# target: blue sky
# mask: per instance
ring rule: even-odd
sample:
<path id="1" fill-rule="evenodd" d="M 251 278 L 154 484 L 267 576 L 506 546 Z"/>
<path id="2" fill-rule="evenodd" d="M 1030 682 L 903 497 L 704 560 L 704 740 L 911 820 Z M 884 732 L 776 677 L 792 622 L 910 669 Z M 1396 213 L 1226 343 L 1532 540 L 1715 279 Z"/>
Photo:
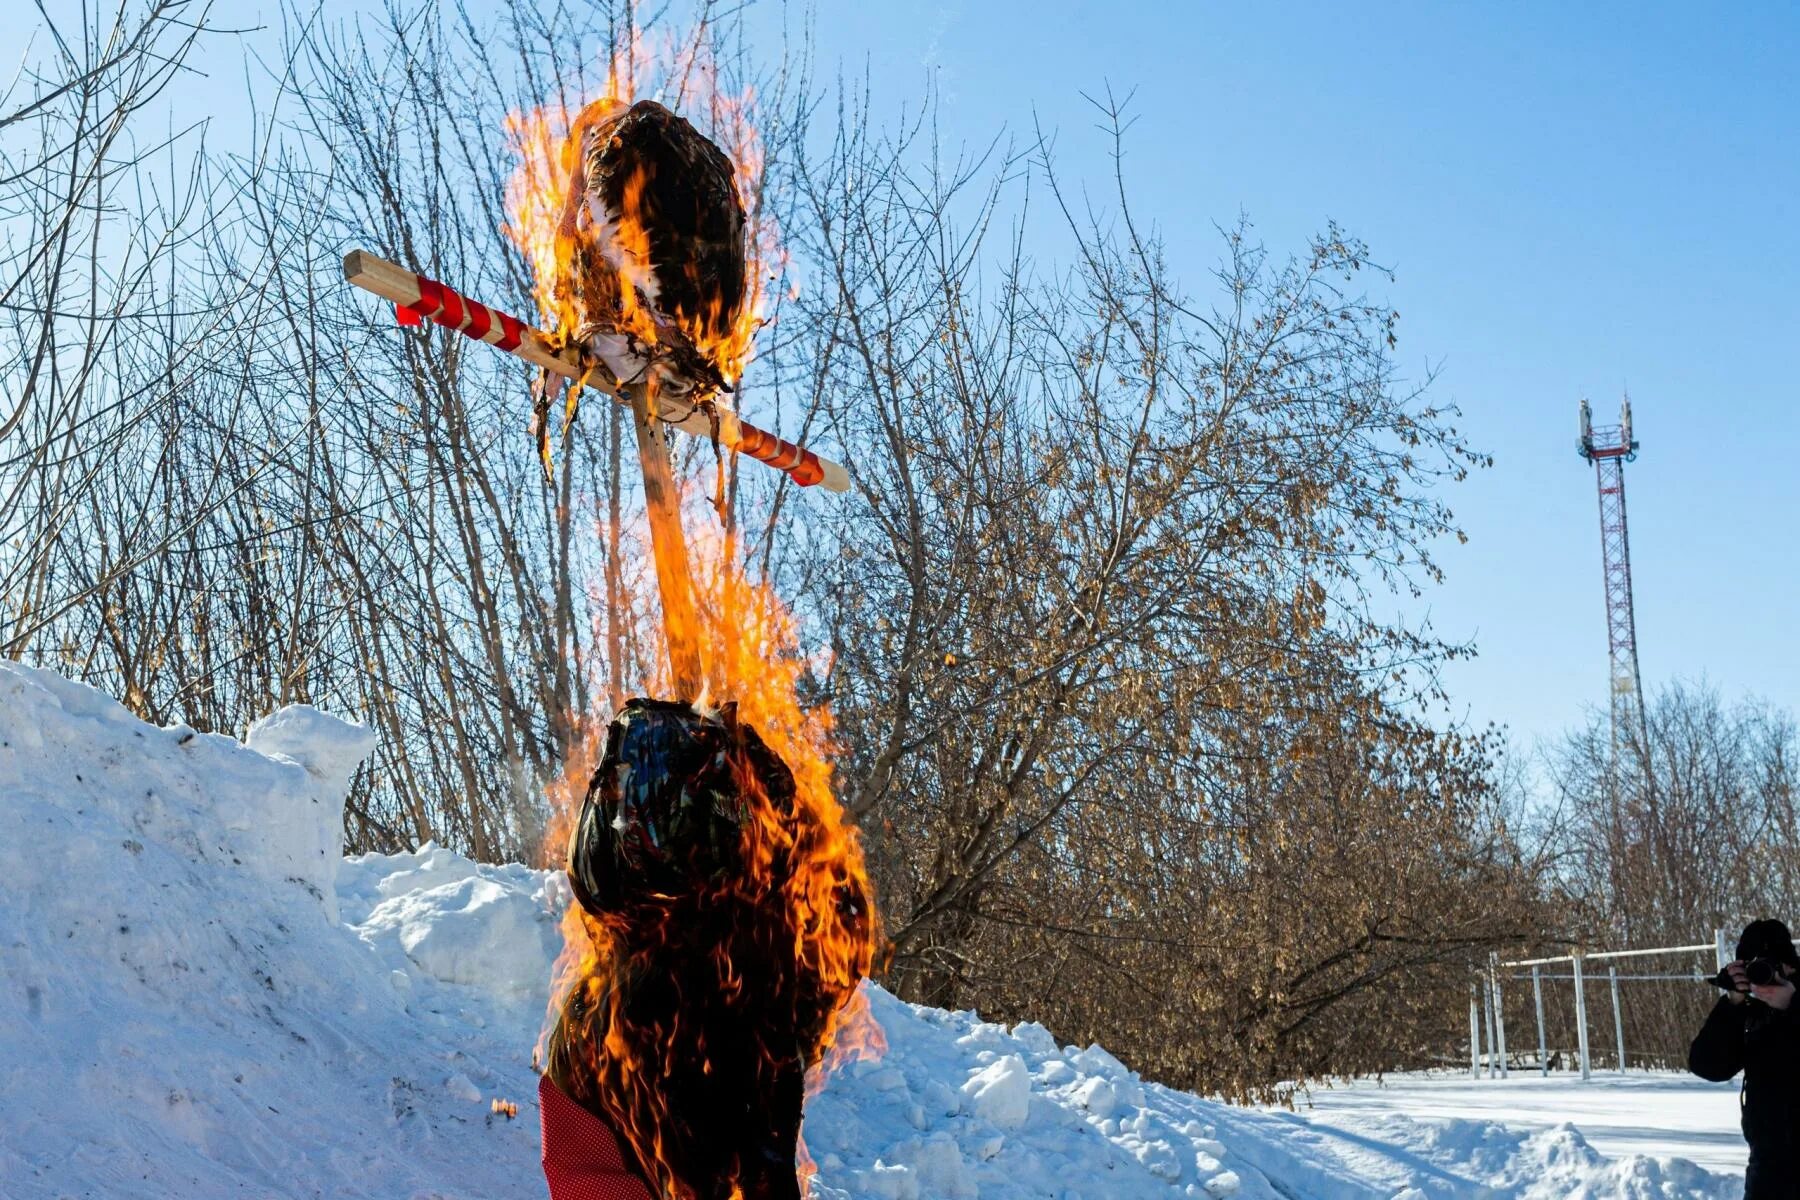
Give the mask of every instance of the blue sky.
<path id="1" fill-rule="evenodd" d="M 1788 352 L 1800 345 L 1800 84 L 1800 10 L 1782 6 L 1475 4 L 1234 4 L 986 0 L 981 3 L 821 6 L 816 25 L 822 59 L 870 69 L 877 95 L 897 106 L 935 78 L 951 136 L 982 142 L 1002 122 L 1025 134 L 1035 116 L 1056 131 L 1067 168 L 1103 171 L 1103 144 L 1079 92 L 1136 90 L 1128 168 L 1141 211 L 1153 217 L 1196 291 L 1217 250 L 1214 225 L 1246 212 L 1271 249 L 1297 247 L 1329 218 L 1366 239 L 1398 280 L 1384 290 L 1403 317 L 1400 360 L 1415 376 L 1439 367 L 1436 395 L 1463 408 L 1466 428 L 1497 464 L 1450 493 L 1471 542 L 1442 551 L 1449 578 L 1420 609 L 1446 637 L 1475 639 L 1481 655 L 1449 670 L 1446 682 L 1469 720 L 1506 723 L 1525 741 L 1554 735 L 1606 700 L 1607 662 L 1594 472 L 1575 455 L 1578 400 L 1587 394 L 1604 422 L 1629 386 L 1643 453 L 1627 470 L 1641 666 L 1646 686 L 1704 675 L 1728 695 L 1753 694 L 1800 708 L 1800 664 L 1789 622 L 1799 575 L 1789 543 L 1800 478 L 1789 456 L 1800 432 Z"/>
<path id="2" fill-rule="evenodd" d="M 1647 685 L 1705 675 L 1728 695 L 1754 694 L 1800 709 L 1800 665 L 1788 619 L 1800 573 L 1788 546 L 1800 479 L 1788 457 L 1800 431 L 1787 352 L 1800 343 L 1800 84 L 1800 10 L 1783 5 L 1152 3 L 1142 0 L 884 4 L 821 0 L 815 18 L 820 77 L 869 71 L 877 104 L 896 115 L 935 83 L 947 141 L 983 145 L 1003 126 L 1025 138 L 1035 118 L 1055 131 L 1064 169 L 1098 179 L 1106 150 L 1081 92 L 1136 91 L 1128 168 L 1140 213 L 1157 221 L 1174 263 L 1199 293 L 1218 248 L 1214 226 L 1246 213 L 1272 250 L 1296 249 L 1330 218 L 1365 239 L 1399 278 L 1381 291 L 1402 314 L 1400 360 L 1415 377 L 1439 368 L 1435 395 L 1464 409 L 1464 427 L 1498 462 L 1450 495 L 1471 542 L 1442 550 L 1449 578 L 1421 607 L 1396 598 L 1394 609 L 1479 646 L 1480 656 L 1446 674 L 1462 717 L 1508 724 L 1524 743 L 1554 735 L 1604 700 L 1607 674 L 1594 474 L 1574 453 L 1577 402 L 1585 393 L 1606 421 L 1629 386 L 1644 453 L 1627 471 L 1642 672 Z M 241 72 L 232 66 L 190 86 L 182 103 L 240 112 Z M 251 24 L 268 5 L 219 0 L 221 22 Z"/>

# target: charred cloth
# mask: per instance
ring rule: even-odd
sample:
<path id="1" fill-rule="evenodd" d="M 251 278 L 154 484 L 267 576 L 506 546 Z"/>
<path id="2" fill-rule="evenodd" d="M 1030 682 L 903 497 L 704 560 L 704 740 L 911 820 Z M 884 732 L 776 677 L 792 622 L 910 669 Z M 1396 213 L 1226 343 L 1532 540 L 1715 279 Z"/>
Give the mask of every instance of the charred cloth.
<path id="1" fill-rule="evenodd" d="M 627 384 L 651 381 L 666 395 L 705 397 L 730 388 L 710 350 L 725 341 L 742 313 L 746 292 L 745 216 L 730 158 L 688 122 L 652 100 L 626 106 L 602 101 L 582 113 L 576 121 L 577 150 L 568 187 L 562 233 L 577 243 L 563 284 L 577 314 L 574 332 Z"/>
<path id="2" fill-rule="evenodd" d="M 633 698 L 610 725 L 602 761 L 591 782 L 570 849 L 569 874 L 579 902 L 592 914 L 629 919 L 638 904 L 660 905 L 665 897 L 733 889 L 739 866 L 743 829 L 758 790 L 779 819 L 792 818 L 795 783 L 786 765 L 766 747 L 754 729 L 737 721 L 734 707 L 706 716 L 685 703 Z"/>
<path id="3" fill-rule="evenodd" d="M 729 707 L 707 714 L 684 704 L 639 699 L 630 701 L 614 721 L 571 839 L 568 874 L 592 930 L 605 944 L 592 973 L 572 990 L 551 1046 L 550 1077 L 571 1096 L 610 1123 L 636 1149 L 645 1175 L 669 1196 L 798 1198 L 795 1159 L 807 1071 L 843 993 L 810 976 L 795 948 L 802 937 L 787 893 L 796 827 L 805 820 L 790 770 Z M 866 921 L 867 897 L 852 887 L 837 897 L 838 917 Z"/>

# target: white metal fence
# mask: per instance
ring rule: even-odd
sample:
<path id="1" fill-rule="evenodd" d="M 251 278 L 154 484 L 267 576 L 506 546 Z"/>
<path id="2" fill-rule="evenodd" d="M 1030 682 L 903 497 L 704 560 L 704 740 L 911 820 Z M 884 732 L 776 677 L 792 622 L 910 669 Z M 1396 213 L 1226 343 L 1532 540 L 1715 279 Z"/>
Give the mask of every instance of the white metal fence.
<path id="1" fill-rule="evenodd" d="M 1530 981 L 1533 991 L 1537 1044 L 1537 1065 L 1540 1075 L 1549 1074 L 1551 1054 L 1546 1044 L 1544 982 L 1566 980 L 1573 983 L 1576 1046 L 1573 1050 L 1583 1081 L 1592 1077 L 1586 985 L 1590 979 L 1589 964 L 1603 963 L 1609 984 L 1617 1064 L 1622 1071 L 1628 1063 L 1624 1021 L 1620 997 L 1620 983 L 1647 981 L 1702 981 L 1706 976 L 1696 965 L 1681 973 L 1619 973 L 1619 963 L 1628 960 L 1712 952 L 1715 972 L 1730 960 L 1730 946 L 1724 929 L 1716 929 L 1711 943 L 1596 952 L 1577 950 L 1568 955 L 1506 961 L 1493 957 L 1484 978 L 1471 984 L 1470 1017 L 1470 1077 L 1507 1078 L 1508 1061 L 1503 982 Z M 1569 973 L 1546 973 L 1546 969 L 1567 965 Z"/>

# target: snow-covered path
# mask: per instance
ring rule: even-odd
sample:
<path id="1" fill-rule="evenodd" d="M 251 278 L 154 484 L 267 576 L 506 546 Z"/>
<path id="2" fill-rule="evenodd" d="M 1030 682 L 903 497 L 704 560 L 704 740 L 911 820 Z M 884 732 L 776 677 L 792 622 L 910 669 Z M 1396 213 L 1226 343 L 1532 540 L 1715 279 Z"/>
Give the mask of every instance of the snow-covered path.
<path id="1" fill-rule="evenodd" d="M 1500 1123 L 1514 1129 L 1539 1130 L 1569 1122 L 1599 1151 L 1610 1156 L 1638 1154 L 1681 1157 L 1713 1171 L 1743 1175 L 1747 1151 L 1739 1128 L 1738 1083 L 1713 1084 L 1685 1074 L 1637 1072 L 1596 1074 L 1588 1084 L 1565 1072 L 1547 1077 L 1517 1072 L 1507 1079 L 1471 1081 L 1466 1074 L 1396 1075 L 1382 1082 L 1368 1081 L 1313 1090 L 1297 1098 L 1297 1111 L 1312 1123 L 1342 1129 L 1347 1135 L 1364 1135 L 1383 1117 L 1441 1118 Z"/>
<path id="2" fill-rule="evenodd" d="M 253 729 L 248 742 L 144 725 L 107 697 L 55 675 L 0 660 L 0 1198 L 7 1200 L 316 1197 L 398 1200 L 542 1200 L 531 1048 L 542 1023 L 566 882 L 560 873 L 477 864 L 439 847 L 343 859 L 339 846 L 344 788 L 370 736 L 313 709 L 289 708 Z M 867 997 L 888 1041 L 886 1056 L 841 1070 L 808 1102 L 805 1135 L 819 1166 L 815 1200 L 1566 1200 L 1736 1200 L 1742 1182 L 1676 1158 L 1604 1154 L 1528 1096 L 1486 1110 L 1489 1084 L 1321 1093 L 1311 1114 L 1239 1109 L 1144 1082 L 1100 1046 L 1063 1046 L 1043 1027 L 912 1006 L 871 985 Z M 1656 1131 L 1689 1127 L 1679 1088 L 1654 1103 L 1627 1098 L 1641 1119 L 1606 1129 L 1666 1153 Z M 492 1111 L 495 1098 L 518 1102 L 516 1122 Z"/>
<path id="3" fill-rule="evenodd" d="M 1338 1200 L 1373 1196 L 1420 1200 L 1439 1197 L 1565 1197 L 1711 1195 L 1734 1198 L 1741 1195 L 1741 1154 L 1738 1176 L 1703 1169 L 1668 1148 L 1644 1144 L 1659 1135 L 1672 1143 L 1690 1124 L 1677 1079 L 1658 1078 L 1664 1103 L 1643 1106 L 1626 1088 L 1609 1089 L 1603 1080 L 1559 1111 L 1551 1085 L 1532 1097 L 1514 1091 L 1509 1102 L 1494 1096 L 1469 1096 L 1475 1085 L 1466 1078 L 1402 1077 L 1390 1088 L 1364 1082 L 1302 1097 L 1297 1110 L 1229 1110 L 1217 1127 L 1239 1163 L 1269 1178 L 1277 1195 Z M 1597 1147 L 1570 1118 L 1582 1104 L 1597 1129 L 1618 1133 L 1636 1112 L 1636 1149 L 1611 1144 Z M 1693 1144 L 1705 1146 L 1719 1130 L 1703 1125 Z M 1719 1090 L 1700 1084 L 1698 1099 L 1717 1102 Z"/>

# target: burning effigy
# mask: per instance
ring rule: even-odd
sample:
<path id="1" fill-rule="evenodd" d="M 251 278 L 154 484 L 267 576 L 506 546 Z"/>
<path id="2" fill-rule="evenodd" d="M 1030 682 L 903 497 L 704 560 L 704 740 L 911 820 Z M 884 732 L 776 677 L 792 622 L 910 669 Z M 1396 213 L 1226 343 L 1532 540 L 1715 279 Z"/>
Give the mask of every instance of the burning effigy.
<path id="1" fill-rule="evenodd" d="M 516 229 L 538 272 L 538 302 L 557 342 L 576 351 L 633 406 L 673 699 L 631 699 L 614 718 L 572 825 L 566 864 L 576 903 L 567 922 L 566 989 L 548 1042 L 544 1076 L 546 1172 L 553 1190 L 579 1194 L 572 1164 L 551 1145 L 562 1100 L 572 1100 L 616 1137 L 621 1165 L 670 1200 L 795 1199 L 804 1191 L 801 1122 L 808 1075 L 833 1047 L 873 952 L 875 924 L 859 846 L 831 792 L 819 719 L 801 711 L 792 672 L 775 661 L 792 648 L 791 626 L 772 597 L 745 582 L 730 552 L 711 560 L 710 587 L 696 588 L 665 441 L 667 425 L 684 414 L 704 413 L 716 432 L 756 331 L 755 273 L 737 167 L 720 148 L 663 105 L 609 96 L 582 109 L 515 193 Z M 825 477 L 816 456 L 792 446 L 772 462 L 804 484 Z"/>
<path id="2" fill-rule="evenodd" d="M 733 163 L 716 145 L 662 105 L 608 98 L 590 104 L 569 123 L 548 179 L 563 190 L 520 211 L 557 214 L 538 281 L 540 305 L 560 341 L 577 348 L 633 403 L 674 700 L 630 700 L 606 729 L 605 748 L 574 821 L 567 857 L 581 948 L 547 1048 L 545 1085 L 598 1118 L 617 1136 L 625 1161 L 661 1197 L 713 1200 L 798 1197 L 802 1193 L 800 1132 L 807 1072 L 820 1063 L 872 954 L 873 916 L 860 856 L 816 763 L 803 781 L 742 714 L 736 696 L 766 692 L 763 665 L 724 652 L 742 644 L 744 606 L 696 598 L 675 489 L 655 420 L 674 408 L 715 414 L 741 371 L 755 329 L 743 206 Z M 553 1152 L 546 1107 L 546 1171 L 554 1190 L 568 1167 Z M 819 758 L 819 747 L 789 738 L 788 751 Z"/>
<path id="3" fill-rule="evenodd" d="M 568 869 L 591 950 L 550 1040 L 545 1081 L 607 1120 L 635 1150 L 640 1169 L 666 1197 L 799 1197 L 797 1158 L 806 1074 L 822 1057 L 833 1022 L 850 996 L 874 930 L 861 864 L 831 854 L 839 832 L 814 819 L 800 799 L 793 774 L 730 705 L 708 712 L 683 703 L 631 700 L 613 723 L 569 844 Z"/>
<path id="4" fill-rule="evenodd" d="M 559 812 L 569 825 L 566 865 L 572 891 L 540 1085 L 545 1170 L 553 1200 L 755 1200 L 800 1197 L 810 1167 L 800 1134 L 805 1094 L 831 1060 L 878 1052 L 882 1041 L 856 988 L 869 972 L 878 932 L 859 842 L 830 788 L 829 712 L 800 702 L 801 659 L 795 624 L 767 587 L 746 580 L 727 533 L 706 544 L 696 584 L 666 440 L 675 427 L 771 465 L 802 486 L 849 487 L 843 467 L 739 419 L 729 402 L 759 325 L 760 264 L 747 229 L 743 165 L 662 104 L 631 99 L 616 69 L 605 96 L 571 116 L 547 110 L 521 116 L 511 130 L 521 161 L 508 196 L 509 231 L 532 269 L 542 329 L 408 269 L 357 250 L 344 260 L 348 280 L 395 302 L 403 325 L 431 321 L 537 365 L 534 426 L 547 470 L 550 408 L 565 393 L 565 423 L 583 386 L 609 395 L 633 412 L 668 674 L 647 684 L 667 697 L 630 699 L 606 726 L 597 767 L 588 773 L 589 745 L 574 747 Z"/>
<path id="5" fill-rule="evenodd" d="M 566 335 L 585 345 L 621 382 L 652 388 L 660 398 L 699 400 L 729 391 L 748 338 L 741 322 L 746 302 L 745 216 L 732 164 L 721 150 L 684 120 L 657 102 L 604 99 L 591 103 L 576 117 L 568 136 L 569 177 L 556 236 L 559 269 L 552 279 L 552 307 Z"/>

